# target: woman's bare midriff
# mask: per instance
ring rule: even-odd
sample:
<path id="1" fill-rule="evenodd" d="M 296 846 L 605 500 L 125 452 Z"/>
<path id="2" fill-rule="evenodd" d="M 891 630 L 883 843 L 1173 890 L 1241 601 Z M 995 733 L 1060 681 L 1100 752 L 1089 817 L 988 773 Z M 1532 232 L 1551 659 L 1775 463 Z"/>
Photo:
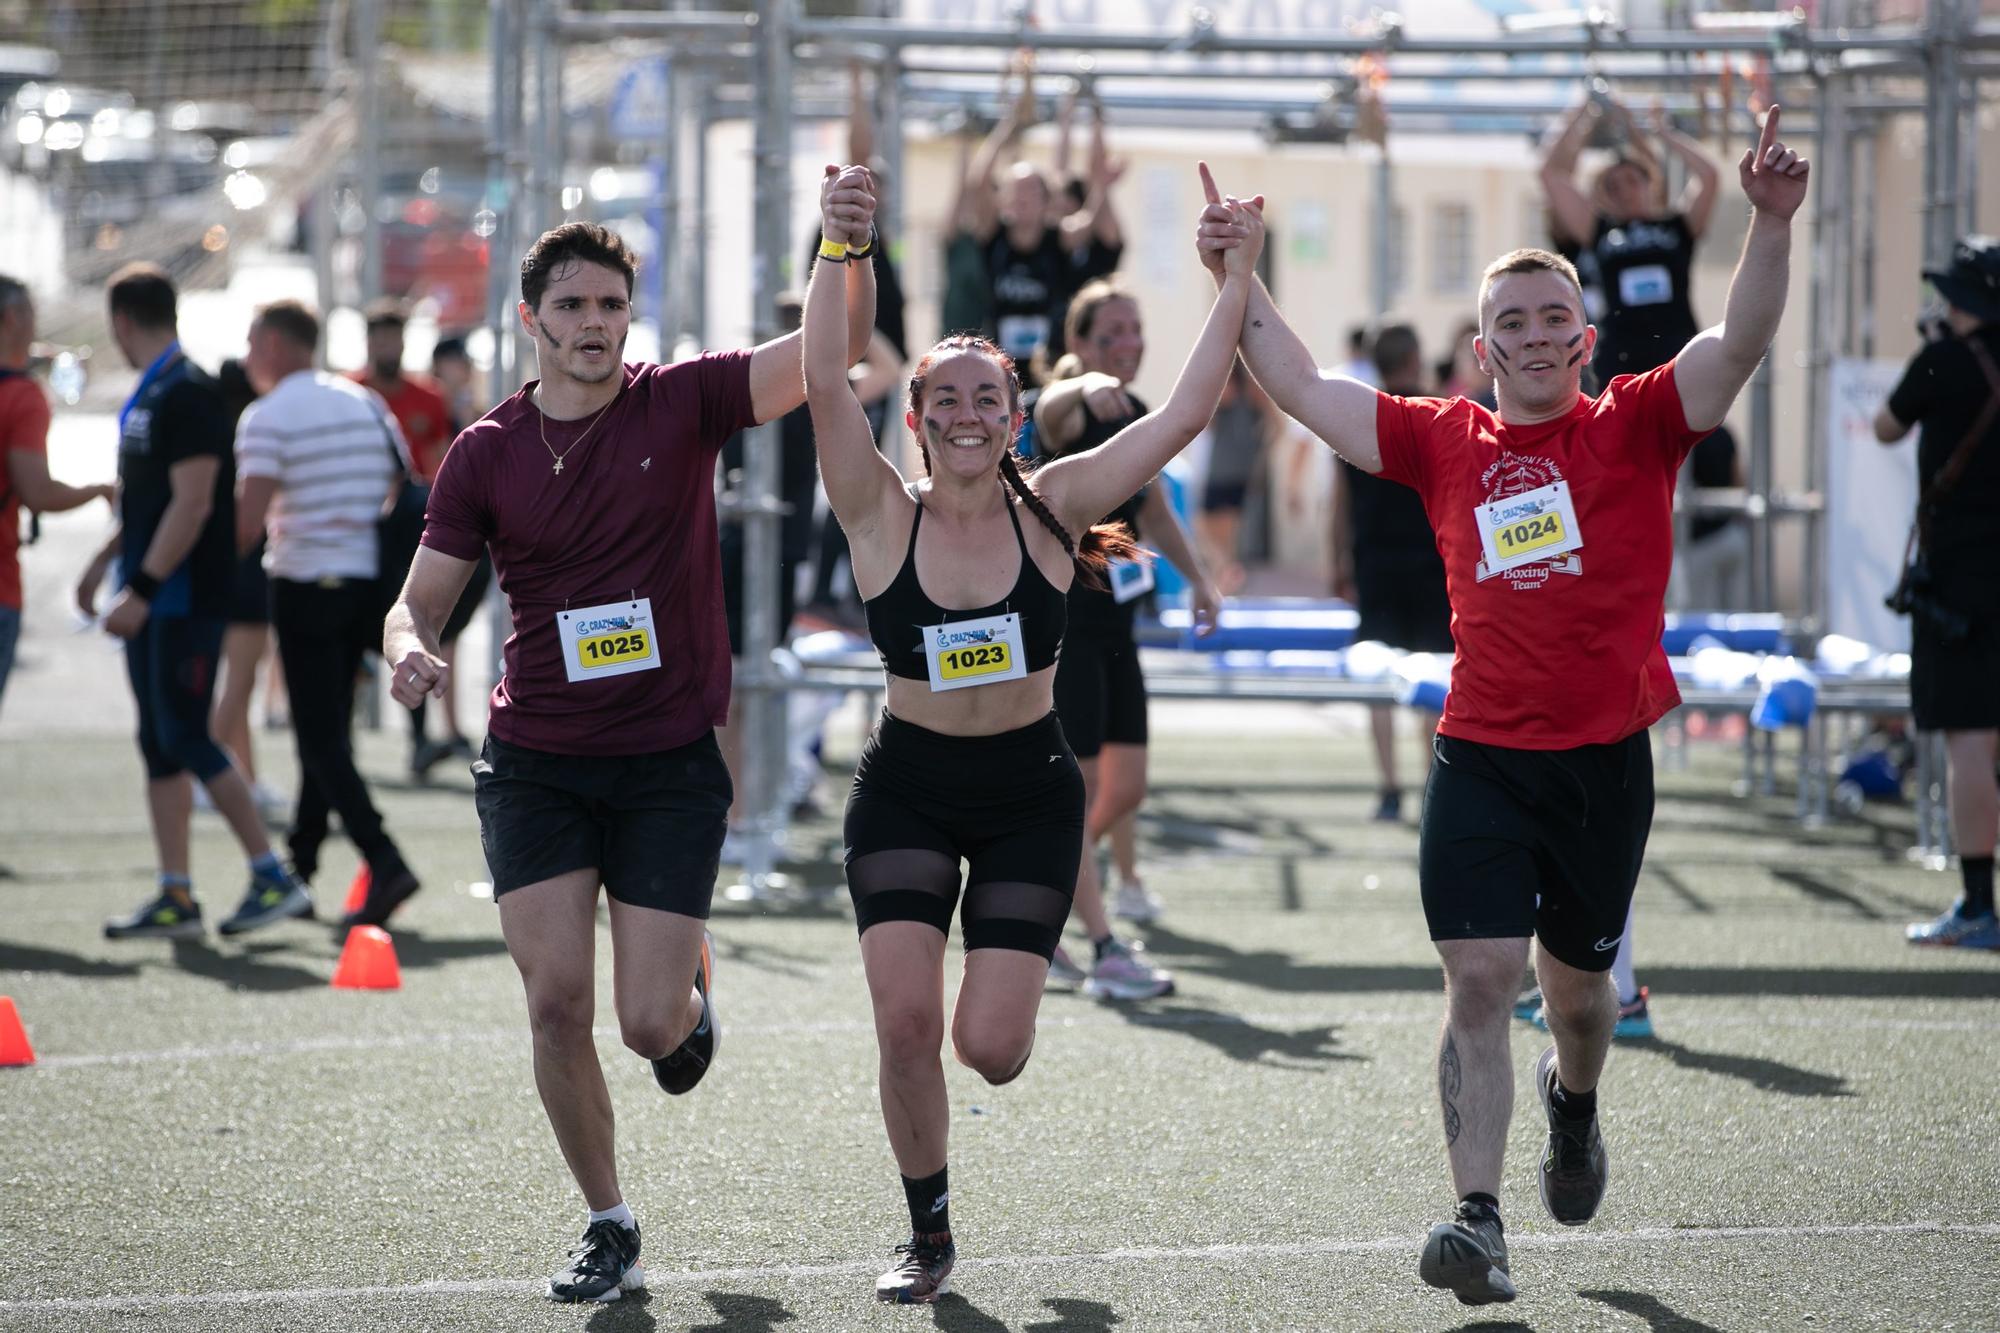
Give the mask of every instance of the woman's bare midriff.
<path id="1" fill-rule="evenodd" d="M 1016 680 L 935 693 L 926 681 L 889 676 L 886 701 L 887 711 L 896 719 L 950 736 L 977 736 L 1001 734 L 1035 724 L 1053 710 L 1053 666 Z"/>

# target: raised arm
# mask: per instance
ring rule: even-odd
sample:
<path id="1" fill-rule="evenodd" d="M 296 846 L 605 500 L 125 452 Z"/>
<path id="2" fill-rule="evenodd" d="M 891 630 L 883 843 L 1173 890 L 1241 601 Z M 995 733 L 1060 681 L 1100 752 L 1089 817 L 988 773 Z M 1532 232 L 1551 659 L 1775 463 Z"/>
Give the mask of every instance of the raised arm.
<path id="1" fill-rule="evenodd" d="M 1723 323 L 1700 332 L 1675 359 L 1675 377 L 1688 426 L 1697 431 L 1718 425 L 1768 349 L 1784 309 L 1788 286 L 1792 218 L 1805 199 L 1808 187 L 1809 163 L 1778 140 L 1779 108 L 1774 104 L 1767 114 L 1758 144 L 1744 154 L 1738 165 L 1742 187 L 1754 210 L 1751 225 L 1727 296 Z"/>
<path id="2" fill-rule="evenodd" d="M 1205 163 L 1200 166 L 1204 185 L 1215 207 L 1224 209 L 1230 220 L 1217 234 L 1232 243 L 1221 254 L 1224 272 L 1216 301 L 1166 403 L 1127 427 L 1101 447 L 1051 463 L 1038 474 L 1037 485 L 1071 532 L 1082 532 L 1136 492 L 1192 440 L 1211 421 L 1230 369 L 1254 282 L 1254 264 L 1263 244 L 1262 196 L 1246 201 L 1219 199 Z"/>
<path id="3" fill-rule="evenodd" d="M 858 246 L 873 244 L 875 199 L 870 174 L 865 166 L 855 165 L 839 168 L 829 165 L 823 174 L 821 197 L 823 241 Z M 797 331 L 755 347 L 751 356 L 750 373 L 753 412 L 758 423 L 774 420 L 796 408 L 807 396 L 801 365 L 801 335 Z M 845 331 L 846 365 L 856 364 L 865 356 L 874 333 L 876 289 L 872 262 L 839 263 L 847 288 Z"/>
<path id="4" fill-rule="evenodd" d="M 876 133 L 874 107 L 868 93 L 861 64 L 857 61 L 849 65 L 850 111 L 848 125 L 848 162 L 869 165 L 874 160 Z"/>
<path id="5" fill-rule="evenodd" d="M 1031 119 L 1033 110 L 1032 69 L 1022 69 L 1018 57 L 1001 76 L 1001 116 L 965 165 L 953 210 L 954 225 L 983 243 L 996 235 L 999 226 L 998 207 L 993 188 L 994 174 L 1000 158 Z M 1010 80 L 1018 69 L 1022 86 L 1018 94 L 1012 92 Z"/>
<path id="6" fill-rule="evenodd" d="M 877 450 L 865 414 L 849 382 L 845 338 L 854 297 L 852 269 L 871 270 L 872 264 L 839 261 L 828 255 L 814 265 L 807 291 L 800 333 L 805 402 L 809 409 L 822 480 L 834 512 L 852 541 L 878 525 L 885 503 L 901 489 L 901 478 L 891 463 Z"/>
<path id="7" fill-rule="evenodd" d="M 1719 192 L 1720 182 L 1720 166 L 1701 143 L 1675 128 L 1662 111 L 1656 114 L 1655 127 L 1667 147 L 1686 167 L 1689 177 L 1677 210 L 1685 216 L 1689 230 L 1698 239 L 1708 227 Z"/>
<path id="8" fill-rule="evenodd" d="M 1559 229 L 1572 242 L 1582 245 L 1592 242 L 1596 226 L 1596 211 L 1575 182 L 1574 173 L 1579 155 L 1591 132 L 1594 110 L 1587 96 L 1570 111 L 1544 153 L 1540 171 L 1540 179 L 1548 207 Z"/>
<path id="9" fill-rule="evenodd" d="M 1044 387 L 1037 400 L 1034 417 L 1037 438 L 1045 443 L 1044 454 L 1062 454 L 1081 436 L 1085 424 L 1086 406 L 1102 420 L 1112 420 L 1132 415 L 1135 406 L 1122 383 L 1113 376 L 1100 372 L 1087 372 L 1073 378 L 1056 381 Z"/>

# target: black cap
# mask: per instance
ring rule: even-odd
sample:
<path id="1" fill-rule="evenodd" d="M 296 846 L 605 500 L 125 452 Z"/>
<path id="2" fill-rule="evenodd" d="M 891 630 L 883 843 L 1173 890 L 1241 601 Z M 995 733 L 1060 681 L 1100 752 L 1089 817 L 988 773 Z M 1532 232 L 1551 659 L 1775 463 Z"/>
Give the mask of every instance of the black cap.
<path id="1" fill-rule="evenodd" d="M 1986 321 L 2000 321 L 2000 241 L 1990 236 L 1974 235 L 1961 238 L 1954 246 L 1948 266 L 1941 270 L 1925 270 L 1923 276 L 1931 282 L 1941 297 L 1955 307 Z"/>

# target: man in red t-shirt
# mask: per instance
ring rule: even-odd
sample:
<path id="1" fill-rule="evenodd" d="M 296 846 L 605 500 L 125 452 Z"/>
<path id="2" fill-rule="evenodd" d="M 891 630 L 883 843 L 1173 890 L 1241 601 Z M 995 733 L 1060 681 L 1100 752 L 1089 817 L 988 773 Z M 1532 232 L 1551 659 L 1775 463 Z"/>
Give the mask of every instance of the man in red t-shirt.
<path id="1" fill-rule="evenodd" d="M 21 625 L 23 594 L 18 552 L 20 511 L 59 512 L 77 508 L 96 498 L 114 499 L 117 487 L 111 483 L 80 487 L 53 480 L 48 472 L 47 439 L 52 410 L 42 389 L 26 372 L 35 330 L 35 311 L 30 293 L 21 281 L 0 274 L 0 696 L 12 670 Z"/>
<path id="2" fill-rule="evenodd" d="M 1261 290 L 1246 313 L 1243 357 L 1275 402 L 1358 468 L 1413 487 L 1422 498 L 1444 562 L 1457 651 L 1420 832 L 1420 886 L 1430 932 L 1443 961 L 1447 995 L 1437 1074 L 1446 1142 L 1459 1207 L 1426 1239 L 1419 1275 L 1471 1305 L 1514 1299 L 1499 1208 L 1502 1159 L 1513 1097 L 1508 1013 L 1531 946 L 1554 1044 L 1536 1067 L 1550 1134 L 1539 1172 L 1542 1201 L 1558 1223 L 1578 1226 L 1594 1216 L 1609 1176 L 1596 1119 L 1596 1092 L 1618 1007 L 1607 973 L 1623 927 L 1653 814 L 1652 768 L 1647 728 L 1679 700 L 1660 641 L 1671 554 L 1673 485 L 1682 459 L 1721 420 L 1767 350 L 1785 303 L 1793 216 L 1807 193 L 1807 164 L 1777 141 L 1777 107 L 1738 172 L 1755 211 L 1721 324 L 1695 336 L 1673 361 L 1644 375 L 1616 377 L 1595 400 L 1579 391 L 1595 342 L 1573 266 L 1545 250 L 1517 250 L 1488 266 L 1480 288 L 1478 358 L 1495 376 L 1498 412 L 1467 401 L 1392 397 L 1337 375 L 1325 376 Z M 1210 207 L 1202 223 L 1205 246 L 1226 245 L 1226 212 Z"/>
<path id="3" fill-rule="evenodd" d="M 688 1092 L 705 1073 L 719 1044 L 706 929 L 732 788 L 713 731 L 725 719 L 731 683 L 712 480 L 719 450 L 731 432 L 780 417 L 805 400 L 800 334 L 668 366 L 623 363 L 636 261 L 614 232 L 576 221 L 541 235 L 522 263 L 521 329 L 534 341 L 541 376 L 462 433 L 444 460 L 430 495 L 425 532 L 402 597 L 388 617 L 384 647 L 397 700 L 411 707 L 450 683 L 438 632 L 483 551 L 488 551 L 514 621 L 475 779 L 480 826 L 507 946 L 524 978 L 537 1085 L 562 1150 L 591 1210 L 583 1241 L 547 1289 L 557 1301 L 608 1300 L 643 1284 L 637 1224 L 618 1187 L 611 1104 L 592 1038 L 595 912 L 600 884 L 608 895 L 617 1015 L 626 1046 L 651 1061 L 656 1080 L 670 1095 Z M 865 169 L 828 173 L 820 202 L 829 237 L 868 233 L 875 201 Z M 875 312 L 872 265 L 846 265 L 851 363 L 867 348 Z"/>

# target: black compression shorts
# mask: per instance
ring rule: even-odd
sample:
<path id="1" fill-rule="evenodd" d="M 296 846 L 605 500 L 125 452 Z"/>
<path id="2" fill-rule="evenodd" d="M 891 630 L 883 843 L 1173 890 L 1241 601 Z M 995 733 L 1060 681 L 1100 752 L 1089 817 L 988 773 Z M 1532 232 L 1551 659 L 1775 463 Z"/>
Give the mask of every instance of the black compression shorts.
<path id="1" fill-rule="evenodd" d="M 1028 727 L 991 736 L 945 736 L 884 713 L 865 747 L 845 812 L 846 871 L 860 932 L 885 921 L 919 921 L 947 934 L 960 894 L 960 861 L 968 863 L 960 917 L 965 949 L 1008 948 L 1051 958 L 1069 911 L 1082 855 L 1084 792 L 1082 776 L 1054 712 Z"/>
<path id="2" fill-rule="evenodd" d="M 1054 705 L 1073 752 L 1081 759 L 1095 757 L 1105 744 L 1144 746 L 1148 743 L 1148 700 L 1137 648 L 1128 636 L 1081 633 L 1066 637 L 1054 681 Z"/>

